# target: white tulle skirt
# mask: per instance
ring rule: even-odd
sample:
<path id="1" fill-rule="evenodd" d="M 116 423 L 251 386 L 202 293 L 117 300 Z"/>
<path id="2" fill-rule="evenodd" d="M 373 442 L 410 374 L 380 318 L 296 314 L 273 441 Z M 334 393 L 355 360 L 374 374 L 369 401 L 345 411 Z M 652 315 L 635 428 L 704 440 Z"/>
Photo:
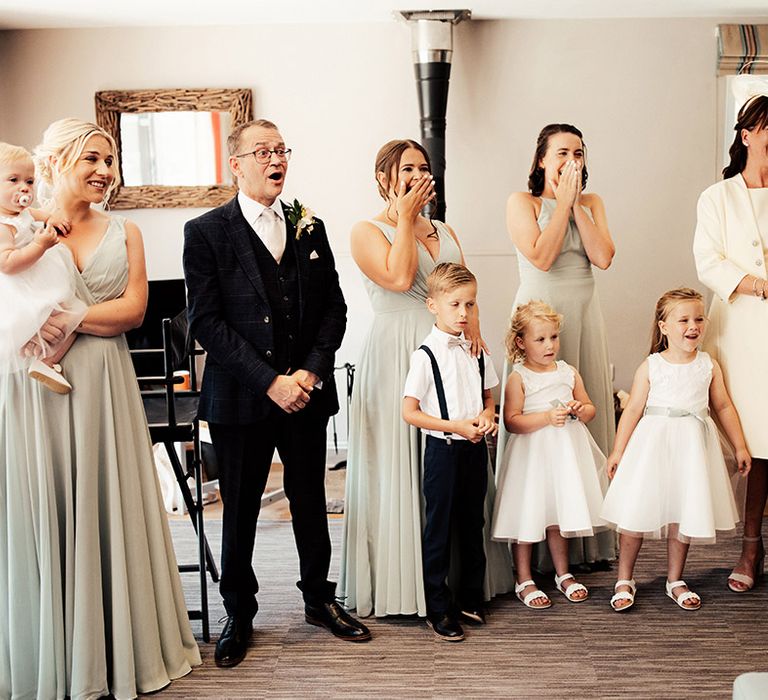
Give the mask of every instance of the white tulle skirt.
<path id="1" fill-rule="evenodd" d="M 492 529 L 492 539 L 526 543 L 534 543 L 545 540 L 547 528 L 557 527 L 564 537 L 591 536 L 605 525 L 599 515 L 607 482 L 605 474 L 605 458 L 583 423 L 569 420 L 563 427 L 548 426 L 532 433 L 510 435 L 497 481 L 498 486 Z"/>
<path id="2" fill-rule="evenodd" d="M 71 335 L 82 320 L 88 307 L 75 296 L 71 256 L 66 246 L 59 244 L 49 250 L 27 270 L 11 275 L 0 273 L 0 297 L 4 309 L 0 317 L 0 371 L 5 373 L 18 371 L 26 362 L 21 350 L 29 340 L 35 339 L 39 347 L 36 356 L 45 357 L 55 352 L 56 347 L 46 342 L 40 335 L 39 331 L 53 311 L 61 312 L 60 320 L 65 324 L 65 336 Z"/>
<path id="3" fill-rule="evenodd" d="M 731 531 L 740 520 L 716 427 L 711 418 L 699 419 L 692 416 L 678 417 L 646 415 L 639 422 L 628 444 L 605 499 L 601 516 L 620 532 L 640 537 L 659 538 L 674 536 L 684 542 L 713 543 L 717 531 Z"/>

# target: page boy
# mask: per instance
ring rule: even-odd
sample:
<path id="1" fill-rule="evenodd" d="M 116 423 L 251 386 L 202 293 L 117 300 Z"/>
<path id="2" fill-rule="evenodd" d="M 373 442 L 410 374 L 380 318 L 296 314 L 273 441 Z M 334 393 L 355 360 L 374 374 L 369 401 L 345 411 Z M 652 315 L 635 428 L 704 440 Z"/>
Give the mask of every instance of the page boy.
<path id="1" fill-rule="evenodd" d="M 476 311 L 477 282 L 475 276 L 463 265 L 441 262 L 429 276 L 427 306 L 436 318 L 435 326 L 412 358 L 404 389 L 403 416 L 408 423 L 421 429 L 426 438 L 422 489 L 426 504 L 426 519 L 423 535 L 423 568 L 428 624 L 440 640 L 461 641 L 465 637 L 457 616 L 480 625 L 485 621 L 482 605 L 486 561 L 484 550 L 484 501 L 487 485 L 487 456 L 485 436 L 497 434 L 494 418 L 494 403 L 489 389 L 499 383 L 492 363 L 470 355 L 470 343 L 463 337 L 470 318 Z M 460 562 L 459 582 L 454 601 L 446 582 L 449 569 L 452 531 L 457 533 Z"/>

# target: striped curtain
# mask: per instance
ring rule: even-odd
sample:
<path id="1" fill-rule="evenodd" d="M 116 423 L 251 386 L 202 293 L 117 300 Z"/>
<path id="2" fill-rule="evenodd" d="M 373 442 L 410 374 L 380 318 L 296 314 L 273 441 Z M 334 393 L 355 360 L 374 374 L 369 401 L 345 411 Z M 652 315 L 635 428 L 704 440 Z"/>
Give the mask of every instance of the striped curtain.
<path id="1" fill-rule="evenodd" d="M 768 74 L 768 24 L 755 25 L 721 24 L 718 28 L 718 75 L 749 74 Z"/>

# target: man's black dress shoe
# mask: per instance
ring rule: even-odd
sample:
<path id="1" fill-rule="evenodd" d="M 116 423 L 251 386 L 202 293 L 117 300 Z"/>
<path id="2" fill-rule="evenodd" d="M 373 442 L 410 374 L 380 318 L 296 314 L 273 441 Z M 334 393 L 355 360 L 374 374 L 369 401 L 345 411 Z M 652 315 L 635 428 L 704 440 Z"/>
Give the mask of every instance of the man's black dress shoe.
<path id="1" fill-rule="evenodd" d="M 442 641 L 457 642 L 464 640 L 464 633 L 462 628 L 456 619 L 451 616 L 446 614 L 440 618 L 427 619 L 427 624 L 433 631 L 436 637 Z"/>
<path id="2" fill-rule="evenodd" d="M 485 612 L 481 607 L 462 607 L 460 610 L 460 617 L 465 621 L 471 624 L 482 625 L 486 623 Z"/>
<path id="3" fill-rule="evenodd" d="M 253 630 L 251 619 L 240 619 L 233 616 L 228 616 L 223 629 L 216 644 L 214 658 L 216 665 L 220 667 L 231 667 L 240 663 L 246 655 L 249 640 Z"/>
<path id="4" fill-rule="evenodd" d="M 310 624 L 327 628 L 337 637 L 346 641 L 366 641 L 371 638 L 371 634 L 367 627 L 347 613 L 336 601 L 316 605 L 305 604 L 305 620 Z"/>

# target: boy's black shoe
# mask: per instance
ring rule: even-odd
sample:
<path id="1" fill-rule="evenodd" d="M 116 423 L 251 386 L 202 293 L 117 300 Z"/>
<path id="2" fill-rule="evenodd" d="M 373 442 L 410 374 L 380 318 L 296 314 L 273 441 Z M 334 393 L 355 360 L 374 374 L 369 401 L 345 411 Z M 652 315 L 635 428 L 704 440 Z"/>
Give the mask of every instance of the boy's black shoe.
<path id="1" fill-rule="evenodd" d="M 466 622 L 476 625 L 482 625 L 486 623 L 485 611 L 480 607 L 462 607 L 460 611 L 460 617 Z"/>
<path id="2" fill-rule="evenodd" d="M 443 641 L 458 642 L 464 640 L 464 632 L 457 620 L 448 614 L 444 614 L 440 619 L 427 619 L 427 625 L 431 628 L 438 639 Z"/>

